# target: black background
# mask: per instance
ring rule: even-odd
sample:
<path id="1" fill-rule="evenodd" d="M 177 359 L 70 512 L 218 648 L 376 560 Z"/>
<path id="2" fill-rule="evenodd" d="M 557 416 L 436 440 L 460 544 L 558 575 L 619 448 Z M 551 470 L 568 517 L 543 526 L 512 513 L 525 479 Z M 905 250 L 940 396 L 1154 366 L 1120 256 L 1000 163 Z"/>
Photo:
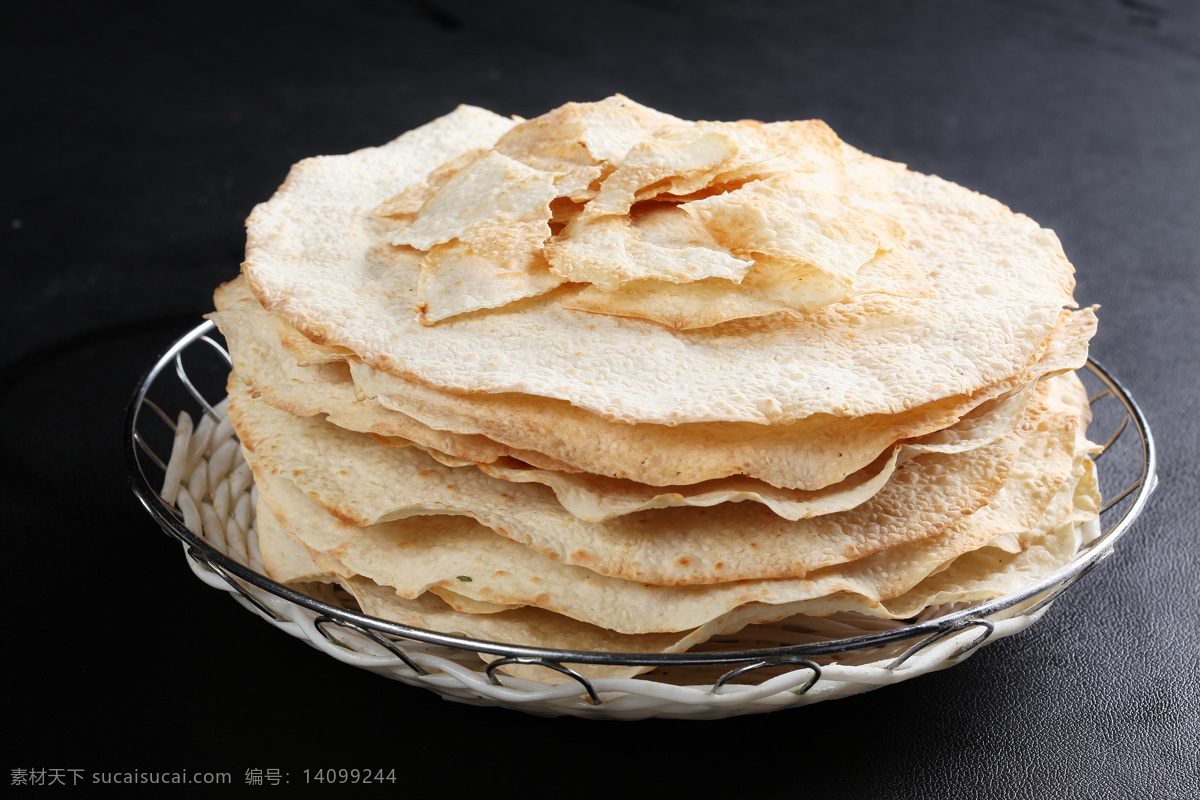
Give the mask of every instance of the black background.
<path id="1" fill-rule="evenodd" d="M 400 784 L 374 791 L 522 789 L 535 792 L 757 796 L 783 791 L 817 797 L 1195 798 L 1200 787 L 1197 494 L 1200 258 L 1200 4 L 1181 0 L 1058 3 L 984 0 L 821 3 L 715 2 L 503 3 L 294 0 L 288 3 L 14 3 L 0 13 L 4 65 L 0 249 L 0 402 L 4 564 L 12 577 L 4 608 L 4 725 L 19 741 L 3 750 L 6 769 L 169 770 L 286 770 L 295 786 L 306 767 L 396 769 Z M 1145 409 L 1161 446 L 1160 490 L 1115 554 L 1071 591 L 1037 626 L 950 670 L 865 695 L 769 715 L 714 721 L 601 722 L 468 707 L 337 663 L 268 626 L 193 578 L 177 545 L 160 532 L 127 490 L 122 442 L 123 407 L 138 378 L 160 351 L 210 309 L 212 287 L 236 274 L 244 240 L 243 219 L 301 157 L 376 145 L 465 103 L 528 118 L 569 100 L 596 100 L 615 92 L 687 119 L 826 119 L 845 141 L 991 195 L 1057 231 L 1078 271 L 1078 300 L 1103 306 L 1092 352 L 1128 386 Z"/>

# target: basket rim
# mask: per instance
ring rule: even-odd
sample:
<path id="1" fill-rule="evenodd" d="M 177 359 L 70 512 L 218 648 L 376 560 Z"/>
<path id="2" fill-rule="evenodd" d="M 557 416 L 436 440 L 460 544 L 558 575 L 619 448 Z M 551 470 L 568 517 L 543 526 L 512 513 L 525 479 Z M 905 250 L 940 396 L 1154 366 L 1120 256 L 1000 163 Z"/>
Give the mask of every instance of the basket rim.
<path id="1" fill-rule="evenodd" d="M 138 423 L 150 390 L 161 373 L 191 345 L 202 340 L 228 354 L 208 335 L 217 329 L 209 319 L 178 338 L 141 377 L 126 407 L 124 437 L 129 484 L 136 498 L 165 532 L 179 541 L 193 554 L 229 576 L 335 621 L 386 636 L 507 658 L 595 665 L 660 667 L 673 666 L 728 666 L 778 660 L 793 660 L 858 650 L 934 635 L 945 635 L 974 625 L 985 624 L 986 618 L 1050 592 L 1036 607 L 1041 607 L 1105 559 L 1143 511 L 1157 485 L 1157 450 L 1147 418 L 1128 390 L 1101 365 L 1090 357 L 1085 366 L 1107 387 L 1107 391 L 1121 403 L 1139 436 L 1143 459 L 1141 476 L 1102 507 L 1101 514 L 1136 490 L 1136 495 L 1117 520 L 1064 566 L 1020 590 L 931 619 L 885 631 L 813 644 L 715 652 L 633 653 L 566 650 L 510 644 L 436 632 L 392 622 L 327 604 L 276 582 L 232 558 L 188 530 L 148 480 L 139 444 Z M 1127 427 L 1124 422 L 1109 444 Z"/>

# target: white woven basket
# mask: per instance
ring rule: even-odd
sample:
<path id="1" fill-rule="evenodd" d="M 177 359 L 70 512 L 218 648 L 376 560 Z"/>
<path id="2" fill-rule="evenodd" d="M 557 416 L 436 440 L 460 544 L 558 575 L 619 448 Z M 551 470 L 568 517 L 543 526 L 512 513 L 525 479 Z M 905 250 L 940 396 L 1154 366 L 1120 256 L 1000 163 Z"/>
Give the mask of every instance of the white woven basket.
<path id="1" fill-rule="evenodd" d="M 652 656 L 554 651 L 478 641 L 409 628 L 362 615 L 348 594 L 317 583 L 302 594 L 265 578 L 253 528 L 256 488 L 221 403 L 209 403 L 183 365 L 183 355 L 222 354 L 219 371 L 227 370 L 227 358 L 207 322 L 178 341 L 146 375 L 131 402 L 126 424 L 133 490 L 163 529 L 181 541 L 194 574 L 209 586 L 226 592 L 264 620 L 340 661 L 470 704 L 503 706 L 536 714 L 621 719 L 656 717 L 707 719 L 771 711 L 860 693 L 952 666 L 976 651 L 980 645 L 1020 632 L 1038 620 L 1062 591 L 1111 552 L 1114 543 L 1143 508 L 1155 484 L 1153 439 L 1139 409 L 1125 391 L 1099 367 L 1089 363 L 1094 381 L 1102 385 L 1092 404 L 1109 395 L 1120 405 L 1107 430 L 1112 430 L 1105 469 L 1123 488 L 1105 493 L 1113 498 L 1079 539 L 1088 543 L 1070 564 L 1021 592 L 974 606 L 934 608 L 915 621 L 897 622 L 847 615 L 819 619 L 797 618 L 749 628 L 734 637 L 723 637 L 689 653 Z M 536 664 L 576 679 L 544 683 L 499 674 L 479 654 Z M 572 663 L 625 663 L 657 667 L 636 678 L 586 680 L 571 668 Z M 160 417 L 159 449 L 169 428 L 170 457 L 161 460 L 146 429 Z M 149 397 L 169 383 L 174 395 L 160 405 Z M 184 402 L 199 406 L 199 423 L 181 408 Z M 162 375 L 174 363 L 176 383 Z"/>

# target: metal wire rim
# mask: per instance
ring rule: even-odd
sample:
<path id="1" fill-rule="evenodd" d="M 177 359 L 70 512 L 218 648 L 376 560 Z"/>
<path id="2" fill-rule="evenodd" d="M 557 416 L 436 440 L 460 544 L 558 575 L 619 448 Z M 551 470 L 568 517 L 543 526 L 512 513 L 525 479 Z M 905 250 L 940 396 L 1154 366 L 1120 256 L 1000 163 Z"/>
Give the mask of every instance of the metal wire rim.
<path id="1" fill-rule="evenodd" d="M 183 367 L 180 354 L 198 341 L 210 346 L 230 362 L 224 348 L 209 336 L 216 326 L 208 320 L 177 340 L 142 377 L 127 407 L 124 433 L 132 492 L 164 531 L 183 543 L 194 558 L 211 567 L 264 614 L 275 617 L 236 583 L 242 581 L 287 601 L 305 607 L 341 627 L 384 636 L 497 656 L 509 663 L 535 663 L 569 673 L 562 663 L 649 667 L 723 666 L 736 667 L 719 681 L 716 691 L 732 677 L 767 666 L 788 663 L 807 665 L 807 658 L 850 652 L 925 637 L 890 663 L 888 669 L 902 669 L 907 658 L 935 642 L 970 627 L 982 627 L 985 633 L 963 650 L 973 649 L 990 635 L 992 623 L 985 618 L 1046 594 L 1022 614 L 1029 615 L 1041 609 L 1108 556 L 1145 507 L 1158 481 L 1156 448 L 1148 422 L 1129 392 L 1099 364 L 1089 359 L 1086 366 L 1107 387 L 1090 399 L 1092 403 L 1109 394 L 1125 407 L 1125 417 L 1104 448 L 1125 433 L 1131 419 L 1139 438 L 1143 459 L 1140 476 L 1103 505 L 1101 515 L 1135 492 L 1134 498 L 1117 519 L 1067 565 L 1018 591 L 932 619 L 887 631 L 812 644 L 718 652 L 647 653 L 617 653 L 550 649 L 473 639 L 402 625 L 351 611 L 317 600 L 273 581 L 223 553 L 191 532 L 148 480 L 143 459 L 148 459 L 165 471 L 166 465 L 145 443 L 137 427 L 143 411 L 152 411 L 173 427 L 174 421 L 146 396 L 161 373 L 173 364 L 180 381 L 206 413 L 218 417 L 212 404 L 195 388 Z M 592 699 L 595 695 L 586 679 L 579 679 Z M 816 677 L 796 692 L 802 694 L 816 682 Z"/>

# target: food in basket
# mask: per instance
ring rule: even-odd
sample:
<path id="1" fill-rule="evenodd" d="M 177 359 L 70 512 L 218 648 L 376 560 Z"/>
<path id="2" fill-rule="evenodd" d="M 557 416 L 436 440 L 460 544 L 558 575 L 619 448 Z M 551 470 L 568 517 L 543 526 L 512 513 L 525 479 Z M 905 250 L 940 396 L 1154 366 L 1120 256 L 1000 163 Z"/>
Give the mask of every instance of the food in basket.
<path id="1" fill-rule="evenodd" d="M 217 290 L 215 319 L 231 347 L 230 414 L 259 485 L 259 545 L 271 576 L 283 582 L 339 582 L 369 614 L 419 627 L 518 644 L 622 652 L 678 652 L 713 638 L 794 615 L 847 613 L 907 619 L 933 606 L 998 597 L 1070 560 L 1098 506 L 1087 398 L 1077 377 L 1096 325 L 1094 309 L 1073 310 L 1073 271 L 1054 235 L 990 198 L 855 150 L 821 122 L 687 122 L 617 96 L 595 103 L 573 103 L 524 122 L 467 106 L 378 148 L 300 162 L 274 197 L 251 214 L 244 274 Z M 636 667 L 584 667 L 589 676 L 626 676 Z"/>

